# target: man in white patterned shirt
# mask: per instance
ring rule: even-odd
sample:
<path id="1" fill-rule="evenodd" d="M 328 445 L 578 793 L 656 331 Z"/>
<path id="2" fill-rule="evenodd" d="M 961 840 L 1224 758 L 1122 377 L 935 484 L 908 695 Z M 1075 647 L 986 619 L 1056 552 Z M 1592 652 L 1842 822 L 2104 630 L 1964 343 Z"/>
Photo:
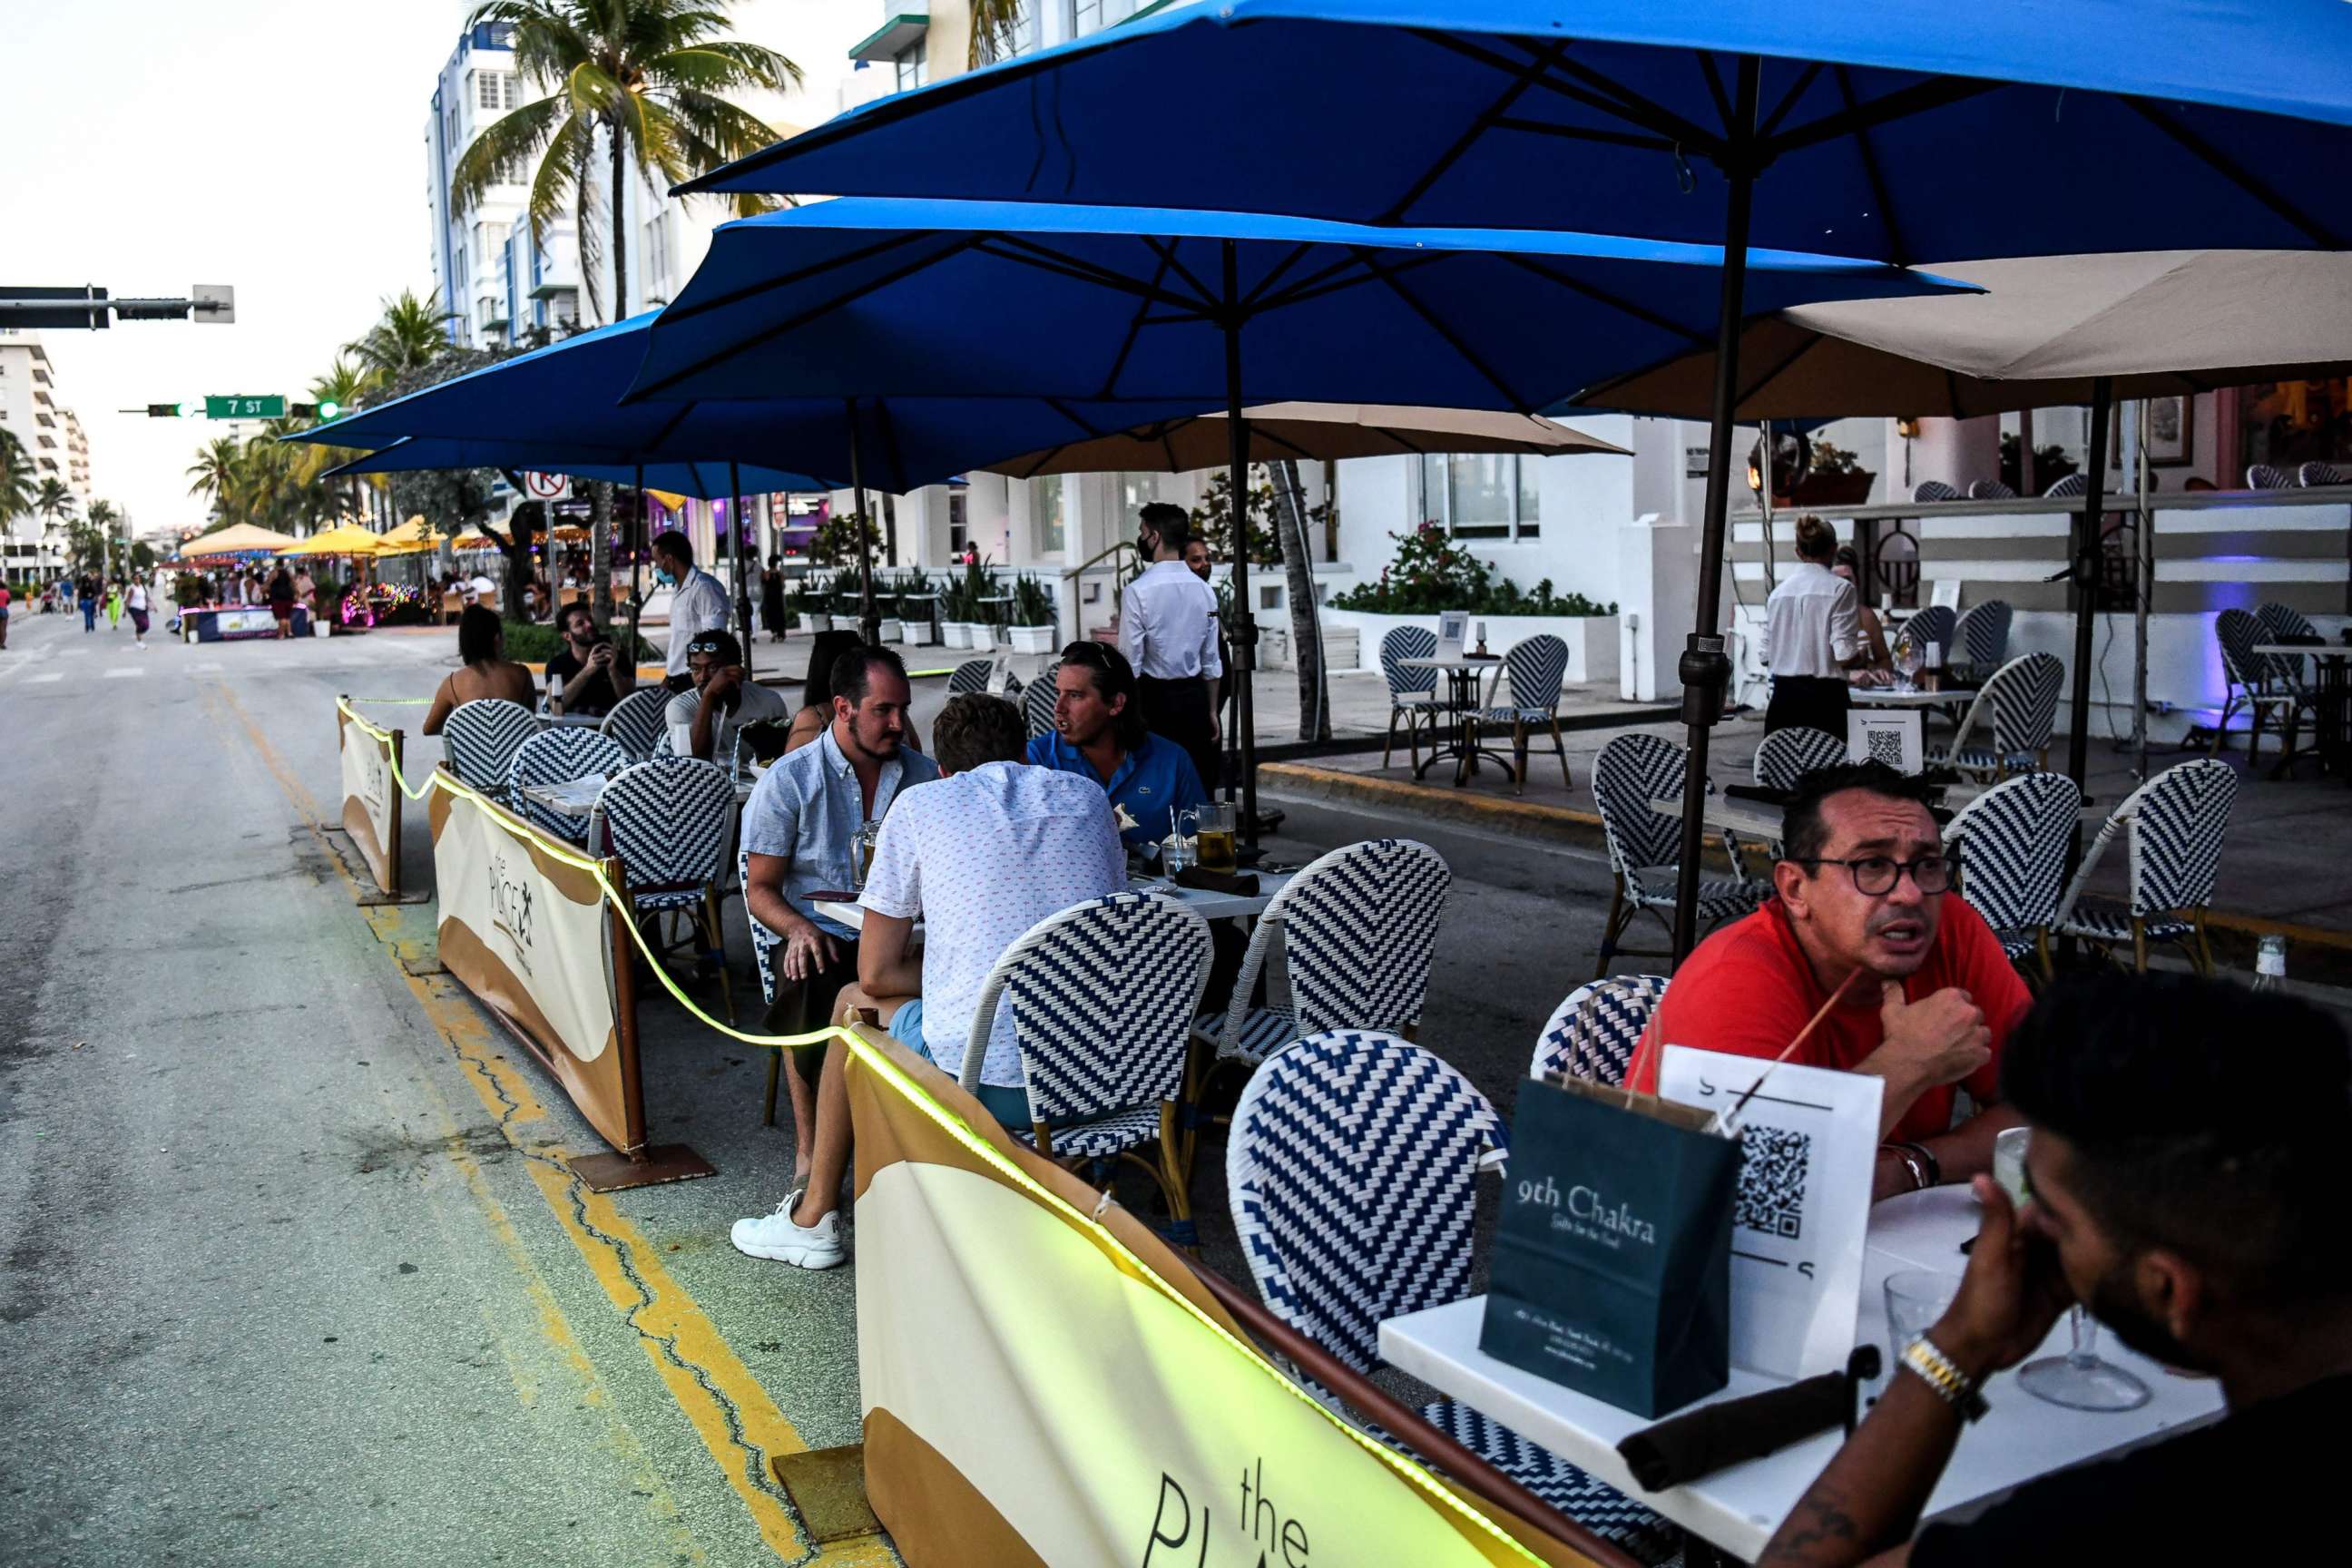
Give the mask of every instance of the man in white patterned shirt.
<path id="1" fill-rule="evenodd" d="M 841 993 L 838 1018 L 871 1007 L 893 1037 L 959 1078 L 984 982 L 1006 949 L 1039 921 L 1072 906 L 1126 889 L 1126 856 L 1106 794 L 1087 776 L 1024 764 L 1025 724 L 1013 704 L 983 693 L 952 698 L 938 720 L 932 739 L 942 779 L 905 794 L 885 822 L 860 902 L 865 913 L 857 951 L 858 983 Z M 829 1044 L 818 1095 L 810 1183 L 767 1215 L 736 1222 L 730 1239 L 747 1254 L 822 1269 L 845 1259 L 836 1206 L 851 1149 L 842 1047 Z M 1008 1003 L 1000 999 L 980 1074 L 982 1103 L 1002 1124 L 1025 1130 L 1032 1124 Z M 917 916 L 926 923 L 920 957 L 910 952 Z"/>

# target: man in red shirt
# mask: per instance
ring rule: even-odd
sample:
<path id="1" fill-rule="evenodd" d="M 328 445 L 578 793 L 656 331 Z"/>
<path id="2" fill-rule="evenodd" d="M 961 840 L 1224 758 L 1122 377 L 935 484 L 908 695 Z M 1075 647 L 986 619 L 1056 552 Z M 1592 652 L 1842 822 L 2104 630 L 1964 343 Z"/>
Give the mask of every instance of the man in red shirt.
<path id="1" fill-rule="evenodd" d="M 1659 1049 L 1669 1044 L 1764 1058 L 1777 1058 L 1843 985 L 1844 991 L 1791 1061 L 1875 1075 L 1886 1080 L 1873 1200 L 1989 1171 L 1994 1134 L 2019 1119 L 1996 1105 L 2000 1050 L 2032 999 L 1980 914 L 1948 892 L 1951 872 L 1921 781 L 1866 763 L 1810 773 L 1786 809 L 1783 858 L 1772 868 L 1776 898 L 1700 944 L 1675 973 L 1628 1078 L 1631 1088 L 1654 1093 Z M 1987 1110 L 1953 1127 L 1958 1084 Z"/>

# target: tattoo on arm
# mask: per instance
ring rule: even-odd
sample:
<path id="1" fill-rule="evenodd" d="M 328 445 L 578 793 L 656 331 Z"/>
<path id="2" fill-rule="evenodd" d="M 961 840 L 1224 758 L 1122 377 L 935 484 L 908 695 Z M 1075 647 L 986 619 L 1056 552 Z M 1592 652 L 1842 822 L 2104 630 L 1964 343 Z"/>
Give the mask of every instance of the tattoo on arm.
<path id="1" fill-rule="evenodd" d="M 1756 1568 L 1819 1568 L 1858 1562 L 1871 1548 L 1872 1543 L 1857 1541 L 1857 1524 L 1843 1507 L 1843 1500 L 1818 1488 L 1801 1501 L 1758 1563 Z"/>

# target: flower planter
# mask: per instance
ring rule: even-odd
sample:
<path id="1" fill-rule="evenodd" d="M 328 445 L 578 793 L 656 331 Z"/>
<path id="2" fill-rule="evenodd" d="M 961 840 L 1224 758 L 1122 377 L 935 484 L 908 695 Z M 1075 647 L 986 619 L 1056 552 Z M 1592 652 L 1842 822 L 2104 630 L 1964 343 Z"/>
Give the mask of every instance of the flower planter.
<path id="1" fill-rule="evenodd" d="M 879 638 L 885 644 L 903 641 L 903 625 L 899 618 L 887 616 L 880 618 L 878 628 Z"/>
<path id="2" fill-rule="evenodd" d="M 969 640 L 967 645 L 973 652 L 989 652 L 993 650 L 996 645 L 995 627 L 987 622 L 973 622 L 965 624 Z"/>
<path id="3" fill-rule="evenodd" d="M 1052 625 L 1034 626 L 1015 626 L 1007 627 L 1012 651 L 1018 654 L 1050 654 L 1054 649 L 1055 628 Z"/>
<path id="4" fill-rule="evenodd" d="M 902 624 L 903 641 L 907 646 L 915 647 L 931 646 L 933 639 L 933 626 L 929 620 L 906 620 Z"/>
<path id="5" fill-rule="evenodd" d="M 803 633 L 813 634 L 826 630 L 829 626 L 829 616 L 821 613 L 801 612 L 795 617 L 797 629 Z"/>
<path id="6" fill-rule="evenodd" d="M 944 620 L 940 622 L 941 646 L 949 649 L 965 649 L 971 647 L 970 623 L 952 620 Z"/>
<path id="7" fill-rule="evenodd" d="M 1864 504 L 1877 476 L 1874 471 L 1857 470 L 1833 474 L 1809 474 L 1801 482 L 1784 493 L 1776 489 L 1775 507 L 1823 507 Z"/>
<path id="8" fill-rule="evenodd" d="M 830 629 L 836 631 L 857 632 L 861 630 L 858 616 L 854 611 L 846 614 L 836 612 L 830 616 Z"/>

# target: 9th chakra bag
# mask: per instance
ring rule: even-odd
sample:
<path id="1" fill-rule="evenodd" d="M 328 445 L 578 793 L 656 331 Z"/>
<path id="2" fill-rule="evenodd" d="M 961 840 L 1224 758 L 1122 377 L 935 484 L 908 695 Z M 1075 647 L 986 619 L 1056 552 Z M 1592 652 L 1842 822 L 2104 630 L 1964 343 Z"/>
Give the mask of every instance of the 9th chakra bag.
<path id="1" fill-rule="evenodd" d="M 1481 1342 L 1482 1350 L 1500 1360 L 1645 1417 L 1663 1414 L 1724 1387 L 1728 1379 L 1730 1237 L 1741 1144 L 1716 1130 L 1715 1114 L 1608 1087 L 1555 1078 L 1523 1084 L 1517 1109 Z"/>

